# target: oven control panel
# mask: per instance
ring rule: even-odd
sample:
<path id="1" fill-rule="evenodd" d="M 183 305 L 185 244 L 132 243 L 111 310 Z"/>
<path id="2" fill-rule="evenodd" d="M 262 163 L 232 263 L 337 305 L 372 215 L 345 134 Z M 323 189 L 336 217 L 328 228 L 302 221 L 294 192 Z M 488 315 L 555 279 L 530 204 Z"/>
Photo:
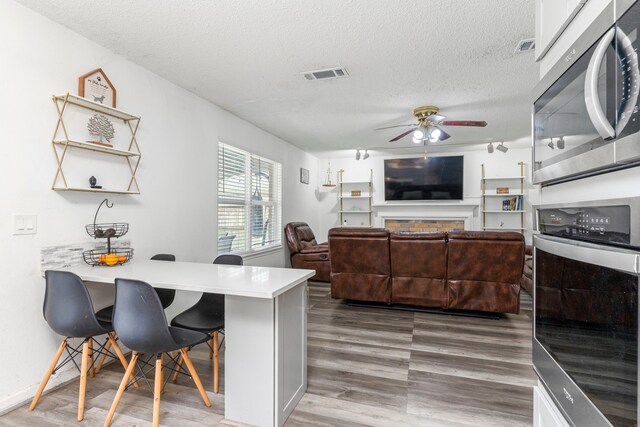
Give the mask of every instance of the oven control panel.
<path id="1" fill-rule="evenodd" d="M 630 206 L 620 205 L 622 206 L 599 206 L 560 208 L 544 208 L 538 210 L 539 231 L 543 234 L 554 235 L 560 237 L 604 243 L 629 245 L 631 240 L 630 231 Z"/>

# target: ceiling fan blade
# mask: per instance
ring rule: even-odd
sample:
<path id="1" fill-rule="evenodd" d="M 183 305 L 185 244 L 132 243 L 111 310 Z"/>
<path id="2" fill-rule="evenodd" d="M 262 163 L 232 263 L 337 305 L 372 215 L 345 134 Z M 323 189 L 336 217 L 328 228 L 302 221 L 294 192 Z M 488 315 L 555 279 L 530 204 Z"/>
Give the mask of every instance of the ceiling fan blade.
<path id="1" fill-rule="evenodd" d="M 390 140 L 388 141 L 390 142 L 394 142 L 399 140 L 413 132 L 416 128 L 416 127 L 413 128 L 401 134 Z"/>
<path id="2" fill-rule="evenodd" d="M 374 131 L 388 129 L 401 127 L 412 126 L 417 126 L 414 124 L 404 124 L 402 125 L 397 125 L 385 127 L 378 128 L 374 129 Z"/>
<path id="3" fill-rule="evenodd" d="M 441 134 L 438 140 L 441 141 L 443 141 L 450 138 L 451 136 L 441 128 L 439 126 L 435 126 L 441 131 Z"/>
<path id="4" fill-rule="evenodd" d="M 485 121 L 460 121 L 450 120 L 446 120 L 438 124 L 445 126 L 462 126 L 479 127 L 483 127 L 487 126 L 487 122 Z"/>
<path id="5" fill-rule="evenodd" d="M 432 115 L 427 117 L 427 120 L 433 123 L 437 123 L 443 121 L 446 117 L 441 115 L 435 114 Z"/>

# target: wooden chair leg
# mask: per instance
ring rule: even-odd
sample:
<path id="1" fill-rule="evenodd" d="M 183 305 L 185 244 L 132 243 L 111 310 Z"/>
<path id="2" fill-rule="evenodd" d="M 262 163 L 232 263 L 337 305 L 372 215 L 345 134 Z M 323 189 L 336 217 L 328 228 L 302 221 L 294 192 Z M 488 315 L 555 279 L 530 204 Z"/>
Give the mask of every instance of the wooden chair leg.
<path id="1" fill-rule="evenodd" d="M 184 361 L 181 355 L 178 356 L 178 361 L 175 368 L 175 372 L 173 374 L 171 378 L 171 381 L 175 383 L 177 380 L 181 368 Z"/>
<path id="2" fill-rule="evenodd" d="M 77 420 L 82 422 L 84 414 L 85 395 L 86 389 L 87 373 L 89 353 L 89 340 L 85 340 L 83 344 L 82 355 L 81 369 L 80 376 L 80 382 L 78 404 Z"/>
<path id="3" fill-rule="evenodd" d="M 214 341 L 213 334 L 209 340 L 209 350 L 210 348 L 209 354 L 209 358 L 212 360 L 215 352 L 214 349 Z"/>
<path id="4" fill-rule="evenodd" d="M 154 394 L 153 417 L 153 427 L 159 427 L 160 409 L 160 401 L 162 392 L 163 378 L 162 368 L 163 360 L 163 354 L 159 354 L 156 359 L 155 368 Z"/>
<path id="5" fill-rule="evenodd" d="M 214 393 L 218 393 L 219 389 L 219 331 L 213 331 L 213 342 L 214 364 Z"/>
<path id="6" fill-rule="evenodd" d="M 89 368 L 89 373 L 91 378 L 95 378 L 95 369 L 94 362 L 95 364 L 94 358 L 93 343 L 93 339 L 89 339 L 89 363 L 90 361 Z"/>
<path id="7" fill-rule="evenodd" d="M 115 335 L 111 332 L 112 333 L 108 333 L 108 338 L 111 345 L 122 365 L 127 372 L 129 366 L 125 357 L 115 339 Z M 135 388 L 139 388 L 139 385 L 132 373 L 131 377 L 132 381 Z"/>
<path id="8" fill-rule="evenodd" d="M 107 418 L 105 422 L 104 427 L 108 427 L 110 424 L 115 413 L 118 404 L 129 380 L 132 375 L 135 368 L 138 356 L 137 352 L 133 352 L 131 360 L 121 382 L 110 409 Z"/>
<path id="9" fill-rule="evenodd" d="M 199 377 L 197 373 L 187 352 L 186 348 L 182 348 L 180 351 L 187 367 L 197 387 L 206 406 L 209 407 L 211 406 L 211 403 Z"/>
<path id="10" fill-rule="evenodd" d="M 99 373 L 107 356 L 109 349 L 110 351 L 111 345 L 111 341 L 109 338 L 111 334 L 112 333 L 109 333 L 104 347 L 103 350 L 104 352 L 100 358 L 95 369 L 95 373 Z"/>
<path id="11" fill-rule="evenodd" d="M 67 345 L 67 341 L 65 338 L 60 345 L 51 363 L 48 368 L 37 392 L 33 399 L 31 404 L 29 407 L 29 411 L 33 411 L 37 405 L 38 401 L 42 394 L 62 354 Z"/>

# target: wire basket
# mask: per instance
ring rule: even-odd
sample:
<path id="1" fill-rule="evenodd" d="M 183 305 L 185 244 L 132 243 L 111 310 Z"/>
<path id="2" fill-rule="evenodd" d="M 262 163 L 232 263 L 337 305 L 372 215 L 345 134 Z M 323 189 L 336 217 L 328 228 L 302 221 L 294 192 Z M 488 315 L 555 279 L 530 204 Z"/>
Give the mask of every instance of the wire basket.
<path id="1" fill-rule="evenodd" d="M 83 254 L 84 261 L 88 264 L 94 266 L 111 266 L 120 265 L 130 261 L 133 256 L 133 248 L 124 248 L 120 249 L 116 248 L 112 248 L 110 251 L 106 249 L 96 249 L 84 251 Z"/>
<path id="2" fill-rule="evenodd" d="M 129 227 L 129 223 L 106 223 L 94 224 L 96 223 L 86 225 L 86 230 L 89 235 L 94 238 L 118 238 L 124 235 L 128 232 Z"/>

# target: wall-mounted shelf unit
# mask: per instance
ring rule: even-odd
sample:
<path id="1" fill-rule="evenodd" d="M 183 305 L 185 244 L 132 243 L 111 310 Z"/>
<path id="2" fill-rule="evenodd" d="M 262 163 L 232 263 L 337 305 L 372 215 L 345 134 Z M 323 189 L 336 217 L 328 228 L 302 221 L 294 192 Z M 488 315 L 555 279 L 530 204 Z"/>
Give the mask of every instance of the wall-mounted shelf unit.
<path id="1" fill-rule="evenodd" d="M 373 222 L 372 203 L 372 194 L 373 190 L 372 183 L 372 170 L 369 169 L 369 181 L 350 181 L 344 179 L 344 170 L 339 171 L 338 195 L 340 223 L 341 226 L 350 226 L 371 227 Z"/>
<path id="2" fill-rule="evenodd" d="M 524 190 L 524 162 L 519 162 L 520 171 L 519 175 L 499 177 L 500 176 L 486 176 L 485 164 L 482 164 L 482 201 L 481 205 L 482 221 L 482 230 L 507 230 L 524 232 L 524 216 L 526 212 L 524 208 L 525 197 Z M 505 191 L 506 188 L 507 193 L 499 193 L 498 189 Z"/>
<path id="3" fill-rule="evenodd" d="M 120 194 L 140 194 L 140 190 L 135 176 L 141 159 L 141 153 L 137 142 L 136 135 L 140 121 L 140 117 L 125 112 L 84 98 L 66 93 L 66 95 L 54 95 L 53 100 L 58 113 L 58 119 L 52 140 L 52 145 L 57 163 L 57 168 L 51 190 L 62 191 L 73 191 Z M 117 189 L 106 189 L 74 186 L 69 184 L 63 168 L 67 154 L 71 149 L 76 149 L 124 158 L 128 166 L 131 176 L 127 188 Z M 127 150 L 92 143 L 74 140 L 70 138 L 65 121 L 65 114 L 71 106 L 90 111 L 121 120 L 131 132 L 131 137 Z"/>

